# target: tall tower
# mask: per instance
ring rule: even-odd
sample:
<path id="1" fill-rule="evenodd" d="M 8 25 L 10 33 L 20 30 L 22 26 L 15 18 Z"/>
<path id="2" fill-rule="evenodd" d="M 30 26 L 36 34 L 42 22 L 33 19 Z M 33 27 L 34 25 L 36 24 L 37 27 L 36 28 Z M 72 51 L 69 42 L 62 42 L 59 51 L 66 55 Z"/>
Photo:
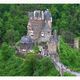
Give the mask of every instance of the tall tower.
<path id="1" fill-rule="evenodd" d="M 32 39 L 37 41 L 42 42 L 48 41 L 51 35 L 51 29 L 52 19 L 51 12 L 50 14 L 49 10 L 45 10 L 44 12 L 39 10 L 34 10 L 36 11 L 30 12 L 28 14 L 29 18 L 28 27 L 27 25 L 28 30 L 28 34 L 26 34 L 32 38 Z"/>
<path id="2" fill-rule="evenodd" d="M 44 34 L 44 36 L 41 36 L 40 39 L 42 42 L 46 42 L 49 41 L 49 40 L 51 36 L 52 28 L 51 30 L 52 24 L 52 18 L 51 14 L 48 9 L 44 11 L 44 22 L 45 20 L 44 25 L 42 29 L 42 32 L 40 32 Z"/>
<path id="3" fill-rule="evenodd" d="M 31 36 L 32 39 L 36 40 L 40 37 L 40 33 L 42 29 L 42 28 L 44 25 L 44 16 L 43 11 L 37 10 L 33 11 L 35 12 L 29 12 L 29 20 L 27 28 L 28 26 L 28 35 Z"/>

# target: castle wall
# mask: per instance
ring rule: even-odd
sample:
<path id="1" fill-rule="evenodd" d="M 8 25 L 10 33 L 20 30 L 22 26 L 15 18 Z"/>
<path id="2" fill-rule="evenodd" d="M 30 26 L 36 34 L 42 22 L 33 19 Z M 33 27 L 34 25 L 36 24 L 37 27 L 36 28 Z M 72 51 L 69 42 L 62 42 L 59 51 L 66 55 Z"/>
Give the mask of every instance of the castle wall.
<path id="1" fill-rule="evenodd" d="M 57 52 L 57 44 L 54 42 L 49 42 L 48 44 L 48 48 L 50 55 L 52 52 L 52 54 Z"/>
<path id="2" fill-rule="evenodd" d="M 33 32 L 33 36 L 30 35 L 30 32 L 31 30 L 28 30 L 28 35 L 29 35 L 35 40 L 39 38 L 40 36 L 41 31 L 44 24 L 44 21 L 42 20 L 31 20 L 30 23 L 31 24 L 29 28 L 33 29 L 32 30 Z"/>

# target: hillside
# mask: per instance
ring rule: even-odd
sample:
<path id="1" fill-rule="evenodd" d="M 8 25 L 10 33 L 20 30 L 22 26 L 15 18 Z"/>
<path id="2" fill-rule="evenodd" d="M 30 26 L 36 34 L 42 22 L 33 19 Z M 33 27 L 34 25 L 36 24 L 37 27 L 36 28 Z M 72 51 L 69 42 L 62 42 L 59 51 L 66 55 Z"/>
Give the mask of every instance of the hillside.
<path id="1" fill-rule="evenodd" d="M 56 28 L 57 34 L 58 32 L 57 36 L 60 35 L 65 37 L 62 39 L 60 40 L 60 44 L 58 53 L 60 58 L 60 61 L 71 70 L 78 72 L 80 72 L 80 50 L 79 50 L 72 48 L 66 43 L 65 42 L 64 38 L 65 38 L 70 42 L 70 40 L 71 38 L 80 37 L 80 5 L 78 4 L 43 4 L 9 4 L 0 4 L 0 76 L 60 76 L 60 72 L 56 70 L 55 66 L 52 62 L 51 58 L 48 56 L 43 57 L 38 54 L 40 52 L 38 48 L 38 47 L 33 46 L 33 52 L 26 53 L 23 57 L 23 55 L 17 55 L 16 51 L 16 47 L 15 47 L 18 43 L 22 37 L 23 36 L 27 35 L 27 31 L 28 31 L 27 25 L 29 20 L 28 13 L 30 11 L 38 10 L 42 10 L 44 11 L 48 8 L 52 15 L 52 26 L 51 31 L 53 35 L 53 32 Z M 72 74 L 68 73 L 64 73 L 64 76 L 72 76 Z M 65 33 L 68 32 L 72 32 L 70 33 L 74 35 L 67 34 Z M 80 41 L 79 39 L 79 43 L 80 45 Z"/>
<path id="2" fill-rule="evenodd" d="M 5 43 L 4 43 L 1 48 L 0 53 L 0 76 L 59 76 L 59 72 L 57 71 L 52 63 L 50 58 L 48 57 L 42 57 L 37 54 L 35 50 L 34 49 L 35 53 L 28 53 L 28 55 L 22 58 L 22 57 L 17 56 L 14 50 L 15 49 L 13 49 Z"/>
<path id="3" fill-rule="evenodd" d="M 61 39 L 60 42 L 60 48 L 59 52 L 60 50 L 59 54 L 61 62 L 65 65 L 72 70 L 77 71 L 79 71 L 80 73 L 80 67 L 79 69 L 80 63 L 80 51 L 77 50 L 72 48 L 66 43 L 65 43 L 63 39 Z"/>

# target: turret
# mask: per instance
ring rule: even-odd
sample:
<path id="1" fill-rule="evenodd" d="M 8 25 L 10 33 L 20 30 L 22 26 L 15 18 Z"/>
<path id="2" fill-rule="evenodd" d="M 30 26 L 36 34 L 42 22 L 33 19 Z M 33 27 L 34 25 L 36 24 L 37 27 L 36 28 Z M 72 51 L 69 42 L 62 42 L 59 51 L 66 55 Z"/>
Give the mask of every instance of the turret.
<path id="1" fill-rule="evenodd" d="M 29 12 L 28 15 L 30 20 L 33 20 L 31 19 L 36 20 L 44 20 L 44 12 L 39 10 L 35 10 L 34 12 Z"/>
<path id="2" fill-rule="evenodd" d="M 47 8 L 47 11 L 46 9 L 44 13 L 45 23 L 48 24 L 48 25 L 51 29 L 52 23 L 52 18 L 51 14 Z"/>

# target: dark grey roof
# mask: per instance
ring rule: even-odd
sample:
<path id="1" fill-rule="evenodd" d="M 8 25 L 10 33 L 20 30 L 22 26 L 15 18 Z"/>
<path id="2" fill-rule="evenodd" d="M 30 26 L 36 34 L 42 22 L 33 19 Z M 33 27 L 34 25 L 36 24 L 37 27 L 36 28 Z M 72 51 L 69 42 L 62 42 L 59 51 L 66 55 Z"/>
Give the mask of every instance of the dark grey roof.
<path id="1" fill-rule="evenodd" d="M 47 21 L 48 20 L 52 17 L 50 12 L 48 11 L 50 10 L 45 10 L 44 15 L 44 17 Z"/>
<path id="2" fill-rule="evenodd" d="M 33 41 L 30 36 L 23 36 L 20 41 L 20 43 L 24 43 L 28 44 L 29 43 L 33 43 Z"/>
<path id="3" fill-rule="evenodd" d="M 58 40 L 58 37 L 57 36 L 55 37 L 56 36 L 51 36 L 50 38 L 50 42 L 56 42 L 57 44 Z"/>
<path id="4" fill-rule="evenodd" d="M 45 24 L 45 25 L 42 30 L 43 31 L 51 31 L 50 26 L 49 28 L 48 24 Z"/>

